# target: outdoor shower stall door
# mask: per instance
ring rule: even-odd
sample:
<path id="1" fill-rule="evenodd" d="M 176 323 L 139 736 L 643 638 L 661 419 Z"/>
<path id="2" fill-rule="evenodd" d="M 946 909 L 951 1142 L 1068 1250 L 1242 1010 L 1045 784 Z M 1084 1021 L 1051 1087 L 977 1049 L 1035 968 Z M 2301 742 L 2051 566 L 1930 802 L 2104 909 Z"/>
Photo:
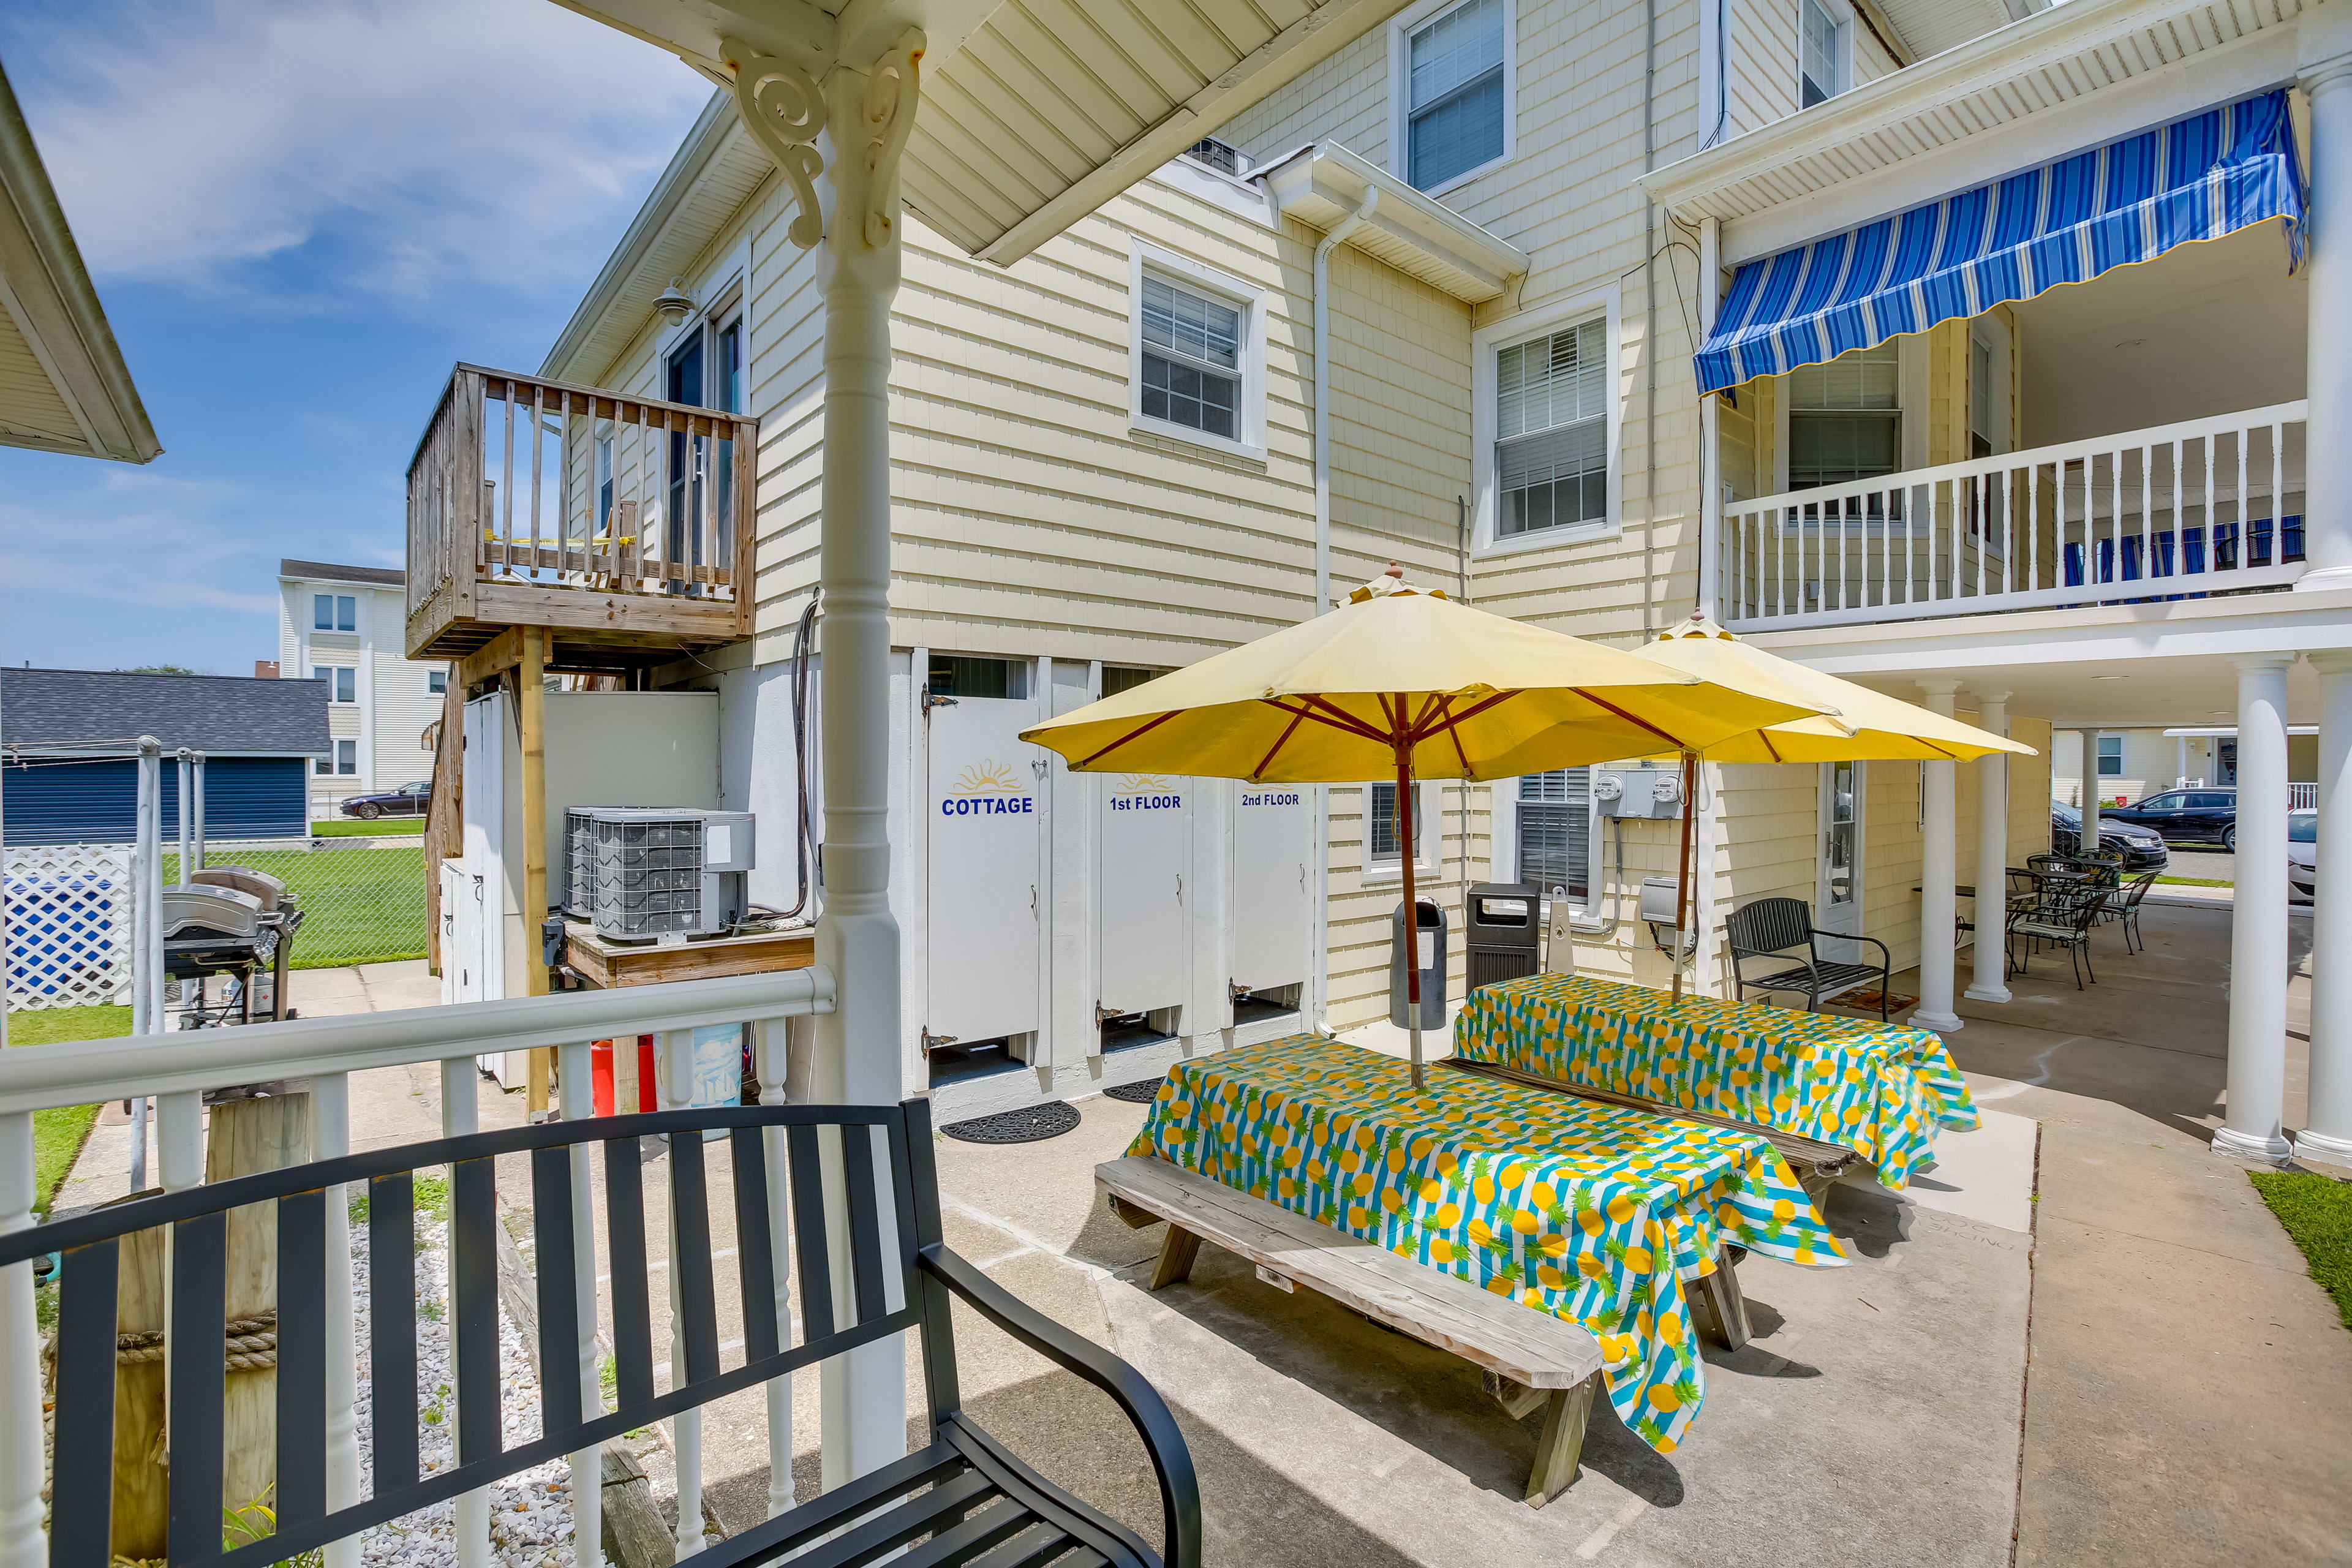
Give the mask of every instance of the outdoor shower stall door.
<path id="1" fill-rule="evenodd" d="M 1102 1015 L 1123 1016 L 1172 1012 L 1183 1005 L 1191 977 L 1186 925 L 1187 896 L 1184 879 L 1191 850 L 1192 792 L 1199 784 L 1171 774 L 1104 774 L 1099 784 L 1097 920 L 1097 1004 Z M 1174 1020 L 1164 1017 L 1156 1021 L 1172 1034 Z"/>
<path id="2" fill-rule="evenodd" d="M 1231 982 L 1242 990 L 1263 993 L 1305 984 L 1311 953 L 1313 829 L 1312 785 L 1238 785 L 1233 828 Z"/>
<path id="3" fill-rule="evenodd" d="M 1033 1035 L 1040 1028 L 1039 967 L 1047 889 L 1041 886 L 1042 803 L 1038 749 L 1017 737 L 1042 716 L 1034 700 L 960 696 L 930 699 L 927 704 L 928 779 L 927 1002 L 922 1024 L 930 1042 L 967 1044 Z"/>

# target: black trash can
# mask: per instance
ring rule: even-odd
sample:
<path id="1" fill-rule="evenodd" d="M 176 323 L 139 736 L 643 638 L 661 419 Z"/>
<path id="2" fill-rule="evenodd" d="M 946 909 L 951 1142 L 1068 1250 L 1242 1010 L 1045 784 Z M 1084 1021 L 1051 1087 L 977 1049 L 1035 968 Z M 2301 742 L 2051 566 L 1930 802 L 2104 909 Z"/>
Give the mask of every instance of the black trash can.
<path id="1" fill-rule="evenodd" d="M 1475 885 L 1468 889 L 1465 928 L 1466 990 L 1474 991 L 1483 985 L 1536 974 L 1541 972 L 1540 889 L 1533 883 Z"/>

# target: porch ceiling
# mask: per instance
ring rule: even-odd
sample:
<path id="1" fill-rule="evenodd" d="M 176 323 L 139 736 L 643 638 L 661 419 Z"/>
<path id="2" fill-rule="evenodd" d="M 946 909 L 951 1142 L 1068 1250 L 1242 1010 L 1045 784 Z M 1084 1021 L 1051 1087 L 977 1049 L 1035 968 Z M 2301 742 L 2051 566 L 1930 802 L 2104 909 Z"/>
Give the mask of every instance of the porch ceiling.
<path id="1" fill-rule="evenodd" d="M 930 226 L 971 254 L 1008 266 L 1241 111 L 1401 8 L 1405 0 L 556 0 L 671 51 L 722 86 L 732 81 L 719 42 L 723 35 L 782 53 L 818 52 L 845 58 L 913 25 L 927 31 L 921 103 L 902 164 L 904 203 Z"/>
<path id="2" fill-rule="evenodd" d="M 1724 220 L 1726 264 L 1761 255 L 2105 139 L 2293 77 L 2295 25 L 2315 0 L 2074 0 L 1991 32 L 1803 111 L 1657 170 L 1638 182 L 1687 222 L 1711 216 Z M 2067 107 L 2089 99 L 2115 100 L 2116 124 L 2082 122 L 2081 133 L 2042 124 Z M 2227 55 L 2240 70 L 2181 71 L 2189 62 Z M 1973 162 L 1961 150 L 1979 142 L 1999 144 Z M 1932 159 L 1934 173 L 1896 174 Z M 1893 188 L 1873 175 L 1897 175 Z"/>

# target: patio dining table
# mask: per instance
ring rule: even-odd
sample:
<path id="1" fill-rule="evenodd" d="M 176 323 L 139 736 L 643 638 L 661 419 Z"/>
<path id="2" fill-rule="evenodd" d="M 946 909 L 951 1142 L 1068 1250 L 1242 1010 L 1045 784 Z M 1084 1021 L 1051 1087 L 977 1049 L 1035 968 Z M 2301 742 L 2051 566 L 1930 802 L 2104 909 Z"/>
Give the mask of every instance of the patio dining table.
<path id="1" fill-rule="evenodd" d="M 1930 1157 L 1937 1128 L 1974 1129 L 1979 1120 L 1962 1075 L 1938 1036 L 1926 1029 L 1687 994 L 1677 1001 L 1664 992 L 1587 975 L 1545 974 L 1482 985 L 1468 994 L 1455 1021 L 1454 1055 L 1576 1088 L 1628 1095 L 1849 1148 L 1873 1165 L 1882 1184 L 1900 1189 Z"/>
<path id="2" fill-rule="evenodd" d="M 1674 1449 L 1703 1401 L 1705 1371 L 1682 1282 L 1712 1274 L 1725 1244 L 1801 1264 L 1834 1266 L 1849 1261 L 1811 1200 L 1765 1137 L 1467 1075 L 1443 1075 L 1416 1094 L 1404 1061 L 1317 1035 L 1298 1035 L 1177 1065 L 1128 1153 L 1158 1157 L 1591 1331 L 1601 1344 L 1610 1400 L 1625 1425 L 1661 1453 Z"/>

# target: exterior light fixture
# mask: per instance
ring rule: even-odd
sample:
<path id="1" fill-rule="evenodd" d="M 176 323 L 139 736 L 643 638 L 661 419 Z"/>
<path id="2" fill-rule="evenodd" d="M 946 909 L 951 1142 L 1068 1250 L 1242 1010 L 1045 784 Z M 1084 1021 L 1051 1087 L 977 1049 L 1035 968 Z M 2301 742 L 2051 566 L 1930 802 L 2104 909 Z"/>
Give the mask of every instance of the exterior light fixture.
<path id="1" fill-rule="evenodd" d="M 695 300 L 682 289 L 682 279 L 673 278 L 669 285 L 654 303 L 666 329 L 674 330 L 683 324 L 695 310 Z"/>

